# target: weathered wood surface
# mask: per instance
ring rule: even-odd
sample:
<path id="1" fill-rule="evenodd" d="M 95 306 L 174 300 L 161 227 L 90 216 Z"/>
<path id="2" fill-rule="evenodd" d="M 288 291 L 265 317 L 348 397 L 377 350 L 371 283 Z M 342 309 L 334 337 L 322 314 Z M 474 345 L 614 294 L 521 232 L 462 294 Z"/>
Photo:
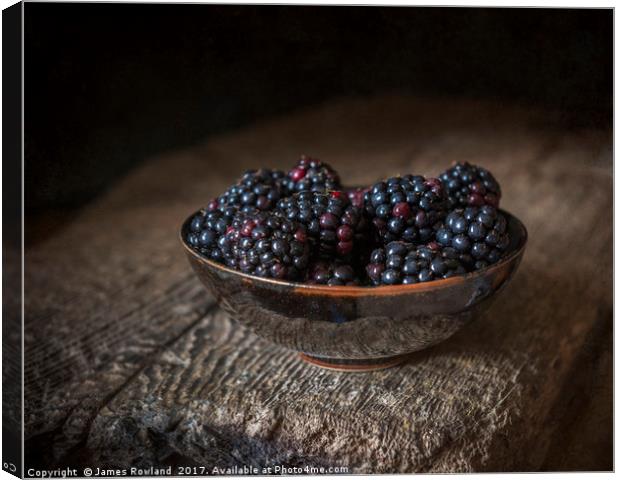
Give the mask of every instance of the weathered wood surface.
<path id="1" fill-rule="evenodd" d="M 612 161 L 610 132 L 563 128 L 554 115 L 499 105 L 394 97 L 336 102 L 212 139 L 203 146 L 158 157 L 132 173 L 53 238 L 26 253 L 26 435 L 34 460 L 57 464 L 166 465 L 175 462 L 203 465 L 342 465 L 357 473 L 377 472 L 527 470 L 581 465 L 549 457 L 572 433 L 564 420 L 600 393 L 611 403 L 610 389 L 596 389 L 588 379 L 611 329 L 612 295 Z M 453 160 L 471 160 L 491 168 L 504 187 L 503 207 L 520 217 L 529 229 L 530 241 L 520 271 L 487 314 L 443 344 L 421 353 L 402 367 L 366 374 L 328 372 L 302 363 L 295 354 L 275 346 L 232 324 L 216 307 L 189 268 L 177 238 L 180 221 L 250 166 L 287 167 L 304 151 L 331 162 L 351 184 L 362 184 L 396 173 L 436 174 Z"/>

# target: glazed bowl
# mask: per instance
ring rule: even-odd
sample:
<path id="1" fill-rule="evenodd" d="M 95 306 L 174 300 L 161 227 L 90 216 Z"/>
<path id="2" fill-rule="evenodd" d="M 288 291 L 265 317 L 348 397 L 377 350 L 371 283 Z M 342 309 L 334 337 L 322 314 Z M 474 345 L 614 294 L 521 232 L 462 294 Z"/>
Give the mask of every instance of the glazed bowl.
<path id="1" fill-rule="evenodd" d="M 191 248 L 185 240 L 193 214 L 184 223 L 181 230 L 181 240 L 192 268 L 222 309 L 235 320 L 265 339 L 299 353 L 304 360 L 322 367 L 350 371 L 364 371 L 390 367 L 404 361 L 409 354 L 432 346 L 448 338 L 487 308 L 497 292 L 507 285 L 517 269 L 523 256 L 527 240 L 527 232 L 523 224 L 509 213 L 502 211 L 506 218 L 511 242 L 506 254 L 499 262 L 481 270 L 459 276 L 417 284 L 373 287 L 312 285 L 257 277 L 242 273 L 210 260 Z"/>

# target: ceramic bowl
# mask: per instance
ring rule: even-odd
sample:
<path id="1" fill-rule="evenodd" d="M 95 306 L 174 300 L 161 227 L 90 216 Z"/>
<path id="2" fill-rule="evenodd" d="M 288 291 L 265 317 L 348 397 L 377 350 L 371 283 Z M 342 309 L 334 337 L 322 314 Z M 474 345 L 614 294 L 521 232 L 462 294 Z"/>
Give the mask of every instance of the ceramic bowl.
<path id="1" fill-rule="evenodd" d="M 203 256 L 191 248 L 184 240 L 192 215 L 183 223 L 181 234 L 181 240 L 190 263 L 202 283 L 215 298 L 221 308 L 235 320 L 265 339 L 299 353 L 304 360 L 322 367 L 350 371 L 364 371 L 390 367 L 404 361 L 408 354 L 430 347 L 448 338 L 486 309 L 498 291 L 507 285 L 517 269 L 523 256 L 527 240 L 527 232 L 523 224 L 509 213 L 501 211 L 506 216 L 511 242 L 508 251 L 499 262 L 481 270 L 451 278 L 410 285 L 371 287 L 313 285 L 255 277 L 230 269 Z"/>

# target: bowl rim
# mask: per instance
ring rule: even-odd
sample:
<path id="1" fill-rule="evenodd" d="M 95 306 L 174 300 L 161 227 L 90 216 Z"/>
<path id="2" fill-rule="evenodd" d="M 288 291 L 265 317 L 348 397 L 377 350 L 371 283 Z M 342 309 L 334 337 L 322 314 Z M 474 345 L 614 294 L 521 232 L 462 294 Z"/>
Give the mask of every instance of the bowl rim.
<path id="1" fill-rule="evenodd" d="M 508 221 L 514 221 L 521 232 L 521 237 L 519 242 L 512 252 L 496 263 L 482 269 L 448 278 L 413 284 L 401 285 L 365 286 L 331 286 L 319 284 L 310 284 L 260 277 L 241 272 L 209 259 L 188 245 L 183 234 L 193 217 L 203 209 L 199 209 L 190 215 L 182 224 L 179 233 L 179 238 L 185 250 L 198 260 L 212 269 L 221 271 L 239 277 L 247 282 L 255 282 L 291 288 L 300 293 L 346 296 L 373 295 L 390 295 L 398 293 L 410 293 L 427 291 L 449 287 L 474 278 L 480 277 L 504 267 L 522 255 L 528 240 L 528 231 L 519 218 L 502 209 L 497 210 L 508 217 Z"/>

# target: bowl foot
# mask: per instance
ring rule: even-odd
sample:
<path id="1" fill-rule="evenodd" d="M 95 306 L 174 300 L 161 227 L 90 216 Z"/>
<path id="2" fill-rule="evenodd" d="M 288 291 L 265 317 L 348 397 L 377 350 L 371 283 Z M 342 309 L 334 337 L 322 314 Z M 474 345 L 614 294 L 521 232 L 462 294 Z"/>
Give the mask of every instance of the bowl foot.
<path id="1" fill-rule="evenodd" d="M 313 356 L 305 353 L 299 353 L 300 358 L 307 363 L 326 369 L 347 372 L 366 372 L 384 369 L 396 366 L 408 359 L 409 355 L 400 355 L 388 357 L 364 359 L 343 359 Z"/>

